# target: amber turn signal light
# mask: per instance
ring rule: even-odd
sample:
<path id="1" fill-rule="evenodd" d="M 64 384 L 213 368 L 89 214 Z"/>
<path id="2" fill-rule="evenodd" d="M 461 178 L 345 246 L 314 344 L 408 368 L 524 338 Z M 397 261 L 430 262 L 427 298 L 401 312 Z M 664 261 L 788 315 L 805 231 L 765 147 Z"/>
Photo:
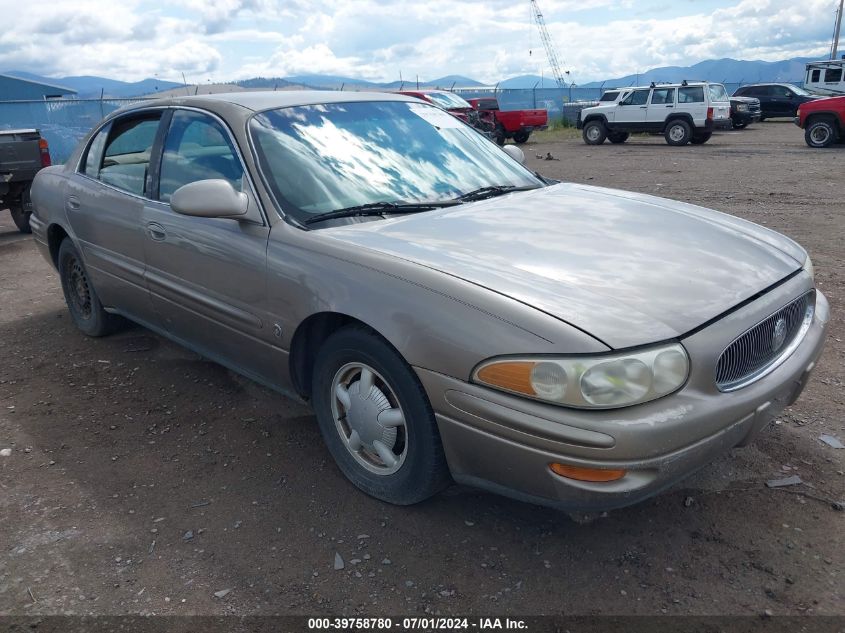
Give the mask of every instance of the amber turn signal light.
<path id="1" fill-rule="evenodd" d="M 531 372 L 536 362 L 514 361 L 512 362 L 501 362 L 488 365 L 480 369 L 477 373 L 477 378 L 484 383 L 514 392 L 532 396 L 537 395 L 531 383 Z"/>
<path id="2" fill-rule="evenodd" d="M 563 477 L 580 481 L 593 482 L 607 482 L 619 480 L 625 476 L 628 471 L 620 469 L 602 469 L 588 468 L 557 463 L 551 463 L 549 466 L 552 472 Z"/>

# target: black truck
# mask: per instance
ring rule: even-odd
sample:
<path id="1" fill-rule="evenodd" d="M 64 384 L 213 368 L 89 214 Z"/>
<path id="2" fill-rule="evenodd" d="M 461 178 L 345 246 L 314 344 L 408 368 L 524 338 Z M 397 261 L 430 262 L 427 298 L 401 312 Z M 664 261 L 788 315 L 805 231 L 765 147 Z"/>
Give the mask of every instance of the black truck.
<path id="1" fill-rule="evenodd" d="M 51 160 L 48 143 L 36 129 L 14 129 L 6 130 L 0 129 L 0 210 L 8 208 L 17 227 L 23 233 L 31 232 L 29 220 L 31 214 L 30 187 L 36 173 L 42 168 L 51 165 Z"/>

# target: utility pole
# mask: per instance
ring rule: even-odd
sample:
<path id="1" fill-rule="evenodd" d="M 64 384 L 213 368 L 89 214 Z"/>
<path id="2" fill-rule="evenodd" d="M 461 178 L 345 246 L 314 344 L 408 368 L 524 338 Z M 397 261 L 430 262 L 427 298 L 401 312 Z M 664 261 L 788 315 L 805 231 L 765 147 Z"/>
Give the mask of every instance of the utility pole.
<path id="1" fill-rule="evenodd" d="M 836 59 L 838 54 L 838 46 L 843 14 L 843 9 L 845 5 L 845 0 L 840 0 L 836 23 L 834 32 L 833 41 L 831 49 L 831 59 Z"/>

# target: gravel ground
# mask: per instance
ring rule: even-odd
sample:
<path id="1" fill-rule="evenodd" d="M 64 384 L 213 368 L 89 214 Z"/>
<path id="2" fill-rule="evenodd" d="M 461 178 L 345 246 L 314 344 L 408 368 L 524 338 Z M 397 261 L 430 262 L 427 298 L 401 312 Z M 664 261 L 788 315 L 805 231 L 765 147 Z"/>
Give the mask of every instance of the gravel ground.
<path id="1" fill-rule="evenodd" d="M 539 134 L 524 146 L 530 166 L 552 177 L 667 196 L 713 207 L 782 231 L 808 247 L 814 259 L 818 283 L 830 300 L 833 318 L 827 349 L 804 396 L 749 448 L 737 449 L 660 497 L 581 526 L 557 512 L 458 487 L 414 508 L 391 507 L 362 495 L 342 478 L 322 443 L 310 409 L 276 395 L 138 327 L 104 339 L 88 339 L 75 330 L 64 307 L 58 278 L 29 240 L 15 232 L 7 213 L 0 216 L 0 435 L 0 486 L 0 614 L 425 614 L 843 614 L 844 513 L 815 498 L 845 499 L 845 452 L 819 442 L 821 433 L 845 439 L 843 408 L 845 240 L 841 179 L 845 147 L 822 152 L 805 147 L 800 130 L 787 123 L 765 122 L 742 132 L 717 135 L 704 147 L 669 148 L 660 138 L 636 137 L 623 146 L 586 147 L 572 131 Z M 806 484 L 785 490 L 766 489 L 765 480 L 797 474 Z"/>

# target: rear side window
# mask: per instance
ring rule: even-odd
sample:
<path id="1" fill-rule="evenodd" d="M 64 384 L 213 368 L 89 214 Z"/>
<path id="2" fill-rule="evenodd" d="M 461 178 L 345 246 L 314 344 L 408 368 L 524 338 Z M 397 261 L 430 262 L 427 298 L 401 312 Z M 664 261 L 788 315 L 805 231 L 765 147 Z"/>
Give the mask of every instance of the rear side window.
<path id="1" fill-rule="evenodd" d="M 840 82 L 842 78 L 842 69 L 831 69 L 825 69 L 824 82 Z"/>
<path id="2" fill-rule="evenodd" d="M 673 104 L 675 99 L 675 88 L 669 88 L 667 89 L 656 89 L 653 91 L 651 103 L 652 105 L 663 104 Z"/>
<path id="3" fill-rule="evenodd" d="M 160 112 L 139 118 L 122 119 L 112 124 L 97 177 L 103 182 L 139 196 L 148 195 L 146 189 L 150 163 L 150 155 L 159 125 Z"/>
<path id="4" fill-rule="evenodd" d="M 620 105 L 644 105 L 647 103 L 650 91 L 646 89 L 647 90 L 635 90 L 622 101 Z"/>
<path id="5" fill-rule="evenodd" d="M 165 143 L 161 166 L 159 193 L 159 200 L 168 203 L 172 195 L 179 187 L 196 181 L 210 179 L 223 179 L 231 183 L 238 191 L 242 191 L 243 167 L 233 147 L 229 141 L 227 132 L 217 121 L 206 115 L 197 112 L 180 110 L 173 115 Z"/>
<path id="6" fill-rule="evenodd" d="M 820 78 L 820 69 L 816 69 L 812 71 L 811 78 L 811 82 L 819 82 Z"/>
<path id="7" fill-rule="evenodd" d="M 678 90 L 678 103 L 682 103 L 686 104 L 691 103 L 702 103 L 705 101 L 704 96 L 704 90 L 703 86 L 697 86 L 693 87 L 683 87 Z"/>

